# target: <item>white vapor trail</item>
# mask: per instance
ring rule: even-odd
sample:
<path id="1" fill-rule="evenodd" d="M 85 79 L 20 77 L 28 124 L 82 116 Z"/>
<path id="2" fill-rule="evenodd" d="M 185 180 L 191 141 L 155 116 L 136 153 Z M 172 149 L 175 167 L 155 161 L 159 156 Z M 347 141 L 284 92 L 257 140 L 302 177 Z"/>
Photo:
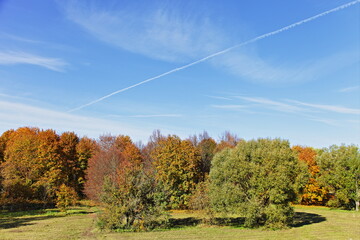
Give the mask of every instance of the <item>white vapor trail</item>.
<path id="1" fill-rule="evenodd" d="M 212 54 L 193 62 L 177 68 L 171 70 L 161 74 L 154 77 L 149 78 L 145 80 L 130 86 L 116 91 L 95 100 L 70 110 L 67 112 L 73 112 L 81 109 L 88 106 L 92 105 L 112 96 L 138 86 L 157 79 L 173 73 L 187 68 L 215 57 L 226 53 L 234 49 L 254 42 L 280 33 L 286 31 L 303 24 L 337 11 L 347 8 L 356 4 L 360 2 L 360 0 L 356 0 L 332 9 L 316 15 L 297 22 L 289 25 L 277 30 L 264 34 L 233 46 Z"/>

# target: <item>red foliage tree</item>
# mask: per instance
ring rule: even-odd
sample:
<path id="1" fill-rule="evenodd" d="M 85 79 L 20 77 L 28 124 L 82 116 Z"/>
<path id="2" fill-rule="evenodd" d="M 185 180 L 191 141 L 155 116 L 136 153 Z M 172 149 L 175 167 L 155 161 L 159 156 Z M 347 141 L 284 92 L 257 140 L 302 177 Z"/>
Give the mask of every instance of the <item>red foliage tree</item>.
<path id="1" fill-rule="evenodd" d="M 237 145 L 240 140 L 236 134 L 233 134 L 228 131 L 225 131 L 222 136 L 221 135 L 220 141 L 217 145 L 214 151 L 217 152 L 219 152 L 226 148 L 233 148 Z"/>
<path id="2" fill-rule="evenodd" d="M 85 187 L 85 192 L 88 197 L 93 200 L 99 201 L 103 190 L 105 178 L 112 182 L 119 184 L 123 181 L 125 174 L 136 166 L 140 166 L 142 163 L 142 159 L 140 150 L 135 145 L 128 136 L 123 136 L 121 135 L 115 138 L 111 136 L 103 136 L 99 139 L 97 148 L 93 157 L 89 161 L 89 166 L 87 171 Z"/>

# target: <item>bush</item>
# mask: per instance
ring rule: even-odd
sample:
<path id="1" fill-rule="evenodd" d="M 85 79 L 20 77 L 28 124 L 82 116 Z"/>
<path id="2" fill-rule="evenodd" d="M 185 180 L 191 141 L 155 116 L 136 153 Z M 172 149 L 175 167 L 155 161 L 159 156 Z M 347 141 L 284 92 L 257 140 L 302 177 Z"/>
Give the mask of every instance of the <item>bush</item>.
<path id="1" fill-rule="evenodd" d="M 209 190 L 210 202 L 212 209 L 217 212 L 236 214 L 242 214 L 245 218 L 245 227 L 251 227 L 264 226 L 268 228 L 282 228 L 291 224 L 293 217 L 293 210 L 289 203 L 296 199 L 295 189 L 300 184 L 297 184 L 301 170 L 300 166 L 293 154 L 288 142 L 278 139 L 273 140 L 267 139 L 261 139 L 250 141 L 242 141 L 233 149 L 226 149 L 216 154 L 212 163 L 213 166 L 210 172 L 210 183 Z"/>
<path id="2" fill-rule="evenodd" d="M 165 203 L 163 194 L 158 189 L 153 178 L 148 177 L 141 171 L 129 171 L 125 176 L 121 184 L 111 181 L 109 177 L 105 179 L 104 188 L 104 193 L 101 198 L 101 202 L 104 204 L 105 210 L 99 217 L 98 226 L 102 229 L 137 231 L 146 231 L 161 227 L 166 227 L 168 222 L 168 217 L 165 211 Z"/>
<path id="3" fill-rule="evenodd" d="M 209 210 L 210 206 L 210 203 L 208 193 L 208 188 L 209 182 L 207 181 L 203 181 L 205 182 L 199 182 L 193 194 L 190 198 L 189 204 L 190 208 L 190 209 L 195 210 L 205 211 Z"/>
<path id="4" fill-rule="evenodd" d="M 60 211 L 65 212 L 67 211 L 68 207 L 76 205 L 78 200 L 78 196 L 74 188 L 69 187 L 64 184 L 62 184 L 59 188 L 59 189 L 56 193 L 56 198 L 57 196 L 56 203 L 56 207 L 60 209 Z"/>

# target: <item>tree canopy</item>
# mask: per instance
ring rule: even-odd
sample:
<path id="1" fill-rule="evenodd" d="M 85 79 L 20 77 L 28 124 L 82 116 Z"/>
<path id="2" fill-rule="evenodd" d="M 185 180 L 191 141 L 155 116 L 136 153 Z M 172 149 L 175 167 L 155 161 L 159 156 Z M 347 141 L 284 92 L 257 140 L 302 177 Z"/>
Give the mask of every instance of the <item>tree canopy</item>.
<path id="1" fill-rule="evenodd" d="M 294 156 L 288 141 L 277 139 L 273 140 L 267 139 L 258 139 L 260 140 L 242 141 L 233 149 L 226 149 L 218 153 L 214 157 L 210 174 L 210 200 L 214 211 L 243 214 L 245 217 L 245 225 L 251 227 L 262 225 L 274 228 L 279 228 L 289 225 L 292 220 L 293 210 L 289 203 L 296 199 L 296 189 L 306 180 L 299 175 L 300 170 L 300 166 Z"/>
<path id="2" fill-rule="evenodd" d="M 176 136 L 168 136 L 168 137 L 160 140 L 154 149 L 151 155 L 154 160 L 153 164 L 156 170 L 156 178 L 163 187 L 169 196 L 169 206 L 172 208 L 183 208 L 187 207 L 190 196 L 196 185 L 199 180 L 200 174 L 199 170 L 201 158 L 200 154 L 197 148 L 192 145 L 190 141 L 186 140 L 182 140 Z"/>
<path id="3" fill-rule="evenodd" d="M 328 203 L 329 206 L 338 207 L 342 207 L 346 209 L 354 209 L 359 210 L 360 194 L 360 155 L 359 148 L 353 145 L 347 146 L 343 145 L 339 146 L 334 145 L 321 150 L 317 159 L 319 163 L 322 175 L 320 179 L 324 185 L 326 185 L 330 193 L 333 195 L 331 199 Z"/>

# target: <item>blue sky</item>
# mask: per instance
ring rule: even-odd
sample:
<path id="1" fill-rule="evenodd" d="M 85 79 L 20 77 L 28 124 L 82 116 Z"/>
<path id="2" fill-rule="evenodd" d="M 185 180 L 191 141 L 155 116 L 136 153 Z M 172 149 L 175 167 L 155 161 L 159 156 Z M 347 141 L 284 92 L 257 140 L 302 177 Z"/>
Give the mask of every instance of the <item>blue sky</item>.
<path id="1" fill-rule="evenodd" d="M 318 147 L 324 147 L 334 144 L 360 144 L 360 2 L 326 13 L 331 10 L 352 2 L 341 0 L 268 1 L 264 0 L 239 1 L 235 0 L 161 1 L 56 1 L 46 0 L 30 1 L 24 0 L 12 1 L 2 0 L 0 4 L 0 133 L 12 128 L 23 126 L 36 126 L 42 128 L 52 128 L 58 131 L 74 131 L 82 136 L 97 137 L 102 134 L 128 134 L 136 141 L 146 141 L 154 129 L 184 137 L 207 130 L 215 139 L 227 129 L 245 139 L 264 137 L 289 139 L 290 143 Z M 102 99 L 112 93 L 194 62 L 208 56 L 252 39 L 256 40 L 180 70 Z M 300 21 L 325 13 L 304 23 Z M 256 37 L 274 32 L 260 39 Z M 287 26 L 293 27 L 276 32 Z"/>

